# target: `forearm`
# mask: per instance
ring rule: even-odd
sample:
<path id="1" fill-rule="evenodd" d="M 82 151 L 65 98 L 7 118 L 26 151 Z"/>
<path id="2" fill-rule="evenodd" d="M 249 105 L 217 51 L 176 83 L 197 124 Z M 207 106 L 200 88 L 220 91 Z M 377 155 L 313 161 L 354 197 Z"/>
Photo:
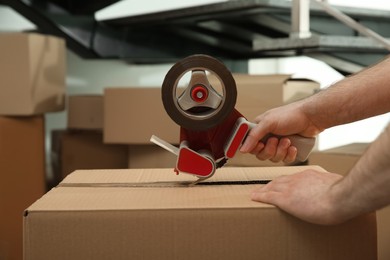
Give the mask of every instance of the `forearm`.
<path id="1" fill-rule="evenodd" d="M 241 148 L 241 152 L 246 153 L 250 152 L 256 155 L 260 160 L 273 159 L 273 161 L 282 160 L 286 160 L 286 158 L 294 158 L 296 151 L 285 146 L 277 142 L 266 144 L 259 143 L 260 140 L 269 133 L 282 136 L 286 136 L 296 134 L 306 137 L 312 137 L 317 135 L 324 130 L 334 126 L 348 123 L 389 112 L 390 112 L 390 57 L 381 62 L 339 82 L 328 88 L 308 98 L 280 107 L 272 109 L 258 116 L 255 120 L 257 126 L 252 129 L 247 136 L 245 142 Z"/>
<path id="2" fill-rule="evenodd" d="M 336 184 L 332 189 L 335 195 L 335 203 L 339 203 L 338 214 L 351 215 L 356 215 L 376 210 L 390 203 L 390 124 L 378 138 L 368 149 L 346 177 Z"/>
<path id="3" fill-rule="evenodd" d="M 319 129 L 325 129 L 334 126 L 352 122 L 388 112 L 390 111 L 390 57 L 381 62 L 358 73 L 344 79 L 336 83 L 327 89 L 307 99 L 302 102 L 302 108 L 304 112 Z"/>

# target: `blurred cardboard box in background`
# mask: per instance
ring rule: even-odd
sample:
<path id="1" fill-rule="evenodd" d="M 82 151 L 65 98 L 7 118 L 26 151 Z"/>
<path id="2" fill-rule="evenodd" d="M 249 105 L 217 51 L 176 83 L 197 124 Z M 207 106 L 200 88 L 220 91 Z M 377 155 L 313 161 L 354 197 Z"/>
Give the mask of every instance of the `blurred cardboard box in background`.
<path id="1" fill-rule="evenodd" d="M 23 245 L 23 225 L 22 221 L 23 217 L 23 211 L 33 202 L 42 196 L 46 190 L 45 175 L 45 139 L 44 116 L 24 117 L 8 117 L 0 116 L 0 175 L 1 179 L 0 184 L 0 259 L 22 259 Z"/>
<path id="2" fill-rule="evenodd" d="M 110 169 L 127 168 L 128 158 L 128 145 L 103 144 L 103 95 L 73 95 L 68 97 L 67 114 L 67 129 L 53 130 L 51 133 L 51 159 L 53 174 L 52 186 L 57 184 L 70 173 L 79 169 Z"/>
<path id="3" fill-rule="evenodd" d="M 128 156 L 128 168 L 133 168 L 137 169 L 142 168 L 169 168 L 174 169 L 176 166 L 177 156 L 158 146 L 154 144 L 148 144 L 146 145 L 129 145 Z"/>
<path id="4" fill-rule="evenodd" d="M 104 143 L 132 144 L 151 144 L 150 139 L 153 134 L 158 136 L 168 142 L 175 144 L 179 143 L 179 127 L 167 114 L 163 106 L 161 98 L 161 88 L 106 88 L 104 92 Z"/>
<path id="5" fill-rule="evenodd" d="M 376 259 L 376 235 L 375 214 L 367 214 L 336 226 L 323 226 L 310 224 L 299 220 L 270 205 L 251 201 L 249 195 L 252 190 L 258 186 L 254 181 L 267 180 L 308 168 L 300 167 L 224 168 L 208 180 L 209 185 L 182 186 L 178 183 L 193 181 L 195 177 L 184 174 L 174 175 L 170 169 L 139 169 L 119 170 L 77 171 L 69 175 L 57 188 L 50 191 L 27 209 L 24 217 L 25 253 L 25 260 L 46 259 L 97 259 L 195 259 L 289 259 L 314 260 Z M 231 182 L 231 185 L 220 184 Z"/>
<path id="6" fill-rule="evenodd" d="M 67 127 L 70 129 L 101 130 L 103 129 L 103 95 L 74 95 L 68 96 L 67 117 Z"/>
<path id="7" fill-rule="evenodd" d="M 103 143 L 103 135 L 101 131 L 85 130 L 71 130 L 52 130 L 52 136 L 51 159 L 54 179 L 53 181 L 55 185 L 73 171 L 80 169 L 110 169 L 127 168 L 128 160 L 128 147 L 125 145 L 112 145 Z"/>
<path id="8" fill-rule="evenodd" d="M 307 97 L 312 95 L 320 90 L 320 83 L 306 79 L 297 79 L 291 78 L 291 75 L 284 74 L 264 75 L 257 75 L 239 74 L 235 73 L 233 76 L 236 82 L 237 90 L 237 98 L 236 109 L 250 121 L 255 119 L 254 118 L 270 109 L 284 105 Z M 210 84 L 217 84 L 213 80 Z"/>
<path id="9" fill-rule="evenodd" d="M 66 65 L 65 56 L 66 52 L 65 41 L 59 37 L 45 35 L 34 33 L 0 33 L 0 115 L 32 115 L 63 110 L 64 108 Z"/>
<path id="10" fill-rule="evenodd" d="M 314 165 L 318 165 L 322 167 L 328 171 L 345 175 L 347 174 L 368 147 L 370 145 L 367 143 L 354 143 L 326 150 L 320 151 L 314 151 L 310 154 L 309 159 L 309 164 Z"/>

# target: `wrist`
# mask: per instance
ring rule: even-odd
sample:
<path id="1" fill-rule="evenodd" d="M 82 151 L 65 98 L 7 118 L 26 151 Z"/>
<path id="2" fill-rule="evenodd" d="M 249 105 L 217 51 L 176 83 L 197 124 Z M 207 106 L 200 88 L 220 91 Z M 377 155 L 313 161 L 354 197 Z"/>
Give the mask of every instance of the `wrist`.
<path id="1" fill-rule="evenodd" d="M 343 179 L 342 179 L 330 187 L 330 194 L 328 204 L 329 220 L 332 224 L 336 224 L 341 223 L 345 220 L 348 219 L 348 214 L 345 209 L 346 206 L 345 199 L 344 191 L 342 187 L 341 183 Z"/>
<path id="2" fill-rule="evenodd" d="M 362 213 L 363 213 L 360 207 L 361 203 L 358 193 L 354 190 L 350 180 L 349 176 L 348 176 L 341 179 L 330 187 L 329 206 L 330 220 L 335 224 L 341 223 L 350 219 Z"/>
<path id="3" fill-rule="evenodd" d="M 321 114 L 322 111 L 319 110 L 318 106 L 315 105 L 315 101 L 310 98 L 303 100 L 297 102 L 297 107 L 300 112 L 299 113 L 304 116 L 306 123 L 307 121 L 306 129 L 304 135 L 305 136 L 312 137 L 317 135 L 327 128 L 323 126 L 323 121 L 320 119 L 323 117 Z"/>

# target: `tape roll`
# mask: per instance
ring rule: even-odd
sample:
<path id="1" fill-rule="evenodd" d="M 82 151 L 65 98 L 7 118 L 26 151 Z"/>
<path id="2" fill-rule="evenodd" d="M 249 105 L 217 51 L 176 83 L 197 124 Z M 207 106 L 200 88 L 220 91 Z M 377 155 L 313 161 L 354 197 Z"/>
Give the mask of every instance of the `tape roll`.
<path id="1" fill-rule="evenodd" d="M 207 130 L 217 125 L 227 118 L 233 110 L 235 105 L 237 96 L 236 83 L 231 73 L 224 64 L 211 56 L 198 54 L 187 57 L 173 65 L 166 75 L 162 85 L 162 101 L 166 111 L 173 121 L 174 121 L 179 125 L 187 129 L 200 131 Z M 220 80 L 223 90 L 223 96 L 222 101 L 219 107 L 208 112 L 203 112 L 202 116 L 197 117 L 197 115 L 184 110 L 178 105 L 176 91 L 178 83 L 184 74 L 193 70 L 204 70 L 214 74 Z"/>

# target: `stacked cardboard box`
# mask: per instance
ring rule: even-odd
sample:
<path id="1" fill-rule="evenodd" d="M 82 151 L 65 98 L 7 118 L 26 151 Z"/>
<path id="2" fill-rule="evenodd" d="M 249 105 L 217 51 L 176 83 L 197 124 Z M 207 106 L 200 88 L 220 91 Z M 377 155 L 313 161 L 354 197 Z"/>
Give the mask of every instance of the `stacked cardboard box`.
<path id="1" fill-rule="evenodd" d="M 161 98 L 161 88 L 155 87 L 141 88 L 110 88 L 104 90 L 104 143 L 129 144 L 129 167 L 167 167 L 172 168 L 175 164 L 175 156 L 150 143 L 150 137 L 154 134 L 166 141 L 178 145 L 180 128 L 168 116 L 163 106 Z M 246 117 L 251 120 L 264 111 L 308 96 L 318 91 L 321 86 L 315 81 L 291 79 L 289 75 L 270 75 L 262 76 L 258 75 L 234 74 L 237 85 L 238 94 L 236 108 Z M 283 165 L 260 161 L 249 155 L 239 155 L 227 164 L 231 166 L 268 166 Z M 211 85 L 218 85 L 211 77 Z M 145 163 L 141 163 L 140 157 L 142 157 Z M 147 149 L 147 153 L 139 151 Z"/>
<path id="2" fill-rule="evenodd" d="M 360 158 L 368 147 L 370 143 L 354 143 L 322 151 L 313 152 L 309 158 L 309 164 L 314 165 L 319 165 L 328 171 L 344 175 L 348 174 L 351 169 Z M 383 260 L 390 259 L 390 206 L 377 211 L 377 223 L 378 245 L 378 259 Z M 375 178 L 374 173 L 372 178 Z"/>
<path id="3" fill-rule="evenodd" d="M 0 259 L 22 259 L 22 221 L 23 211 L 34 201 L 44 194 L 45 190 L 45 163 L 44 140 L 44 120 L 43 116 L 35 116 L 19 118 L 0 116 L 0 176 L 1 176 L 0 189 Z"/>
<path id="4" fill-rule="evenodd" d="M 176 163 L 176 156 L 151 143 L 150 138 L 155 133 L 165 140 L 173 144 L 177 144 L 179 140 L 179 135 L 180 129 L 169 117 L 164 108 L 161 99 L 161 88 L 107 88 L 104 92 L 104 143 L 124 144 L 128 145 L 129 152 L 128 153 L 128 168 L 173 168 Z"/>
<path id="5" fill-rule="evenodd" d="M 54 178 L 51 186 L 58 184 L 62 179 L 72 172 L 79 169 L 110 169 L 127 168 L 127 146 L 121 145 L 112 145 L 103 143 L 103 136 L 101 131 L 67 129 L 65 130 L 52 130 L 52 138 L 51 160 Z"/>
<path id="6" fill-rule="evenodd" d="M 1 55 L 0 68 L 1 90 L 0 115 L 15 115 L 19 116 L 34 115 L 49 112 L 60 111 L 64 109 L 65 85 L 65 72 L 66 68 L 65 55 L 65 44 L 64 40 L 52 36 L 48 36 L 32 33 L 0 33 L 0 49 Z"/>
<path id="7" fill-rule="evenodd" d="M 142 169 L 86 171 L 77 171 L 69 175 L 57 188 L 52 190 L 26 210 L 24 221 L 25 247 L 25 260 L 46 259 L 118 259 L 294 259 L 307 260 L 376 259 L 376 235 L 375 214 L 368 214 L 336 226 L 318 226 L 301 221 L 281 211 L 273 206 L 252 201 L 249 197 L 250 192 L 257 187 L 259 182 L 306 169 L 308 166 L 295 167 L 225 168 L 202 185 L 188 186 L 188 182 L 195 181 L 193 176 L 182 174 L 176 176 L 168 169 Z"/>
<path id="8" fill-rule="evenodd" d="M 128 168 L 172 168 L 176 166 L 177 156 L 157 146 L 149 144 L 142 145 L 128 145 Z"/>
<path id="9" fill-rule="evenodd" d="M 75 170 L 82 169 L 110 169 L 127 168 L 128 160 L 128 149 L 127 145 L 103 144 L 103 135 L 102 131 L 103 123 L 103 99 L 102 95 L 74 95 L 68 97 L 67 116 L 67 129 L 53 130 L 51 134 L 51 158 L 53 173 L 54 176 L 52 186 L 58 184 L 62 179 Z"/>
<path id="10" fill-rule="evenodd" d="M 328 171 L 341 174 L 346 175 L 358 160 L 367 148 L 369 144 L 367 143 L 354 143 L 322 151 L 313 151 L 309 158 L 309 163 L 313 165 L 319 165 Z"/>
<path id="11" fill-rule="evenodd" d="M 161 89 L 149 87 L 147 88 L 106 88 L 104 91 L 104 143 L 129 144 L 150 144 L 150 137 L 155 133 L 165 140 L 176 145 L 179 140 L 179 127 L 170 119 L 163 106 L 161 98 Z"/>
<path id="12" fill-rule="evenodd" d="M 93 130 L 97 130 L 101 131 L 103 128 L 103 99 L 102 95 L 74 95 L 72 96 L 68 96 L 67 117 L 67 127 L 71 129 Z"/>
<path id="13" fill-rule="evenodd" d="M 44 194 L 46 186 L 45 143 L 45 130 L 44 113 L 63 110 L 64 106 L 65 80 L 65 41 L 56 37 L 30 33 L 1 33 L 0 38 L 0 169 L 1 182 L 0 187 L 0 259 L 22 259 L 22 223 L 23 211 L 34 201 Z"/>
<path id="14" fill-rule="evenodd" d="M 233 74 L 237 87 L 237 99 L 236 108 L 249 120 L 254 120 L 259 115 L 270 109 L 284 105 L 301 99 L 309 96 L 319 91 L 321 85 L 317 82 L 305 79 L 297 79 L 291 78 L 291 75 L 277 74 L 279 75 L 257 75 L 237 74 Z"/>

